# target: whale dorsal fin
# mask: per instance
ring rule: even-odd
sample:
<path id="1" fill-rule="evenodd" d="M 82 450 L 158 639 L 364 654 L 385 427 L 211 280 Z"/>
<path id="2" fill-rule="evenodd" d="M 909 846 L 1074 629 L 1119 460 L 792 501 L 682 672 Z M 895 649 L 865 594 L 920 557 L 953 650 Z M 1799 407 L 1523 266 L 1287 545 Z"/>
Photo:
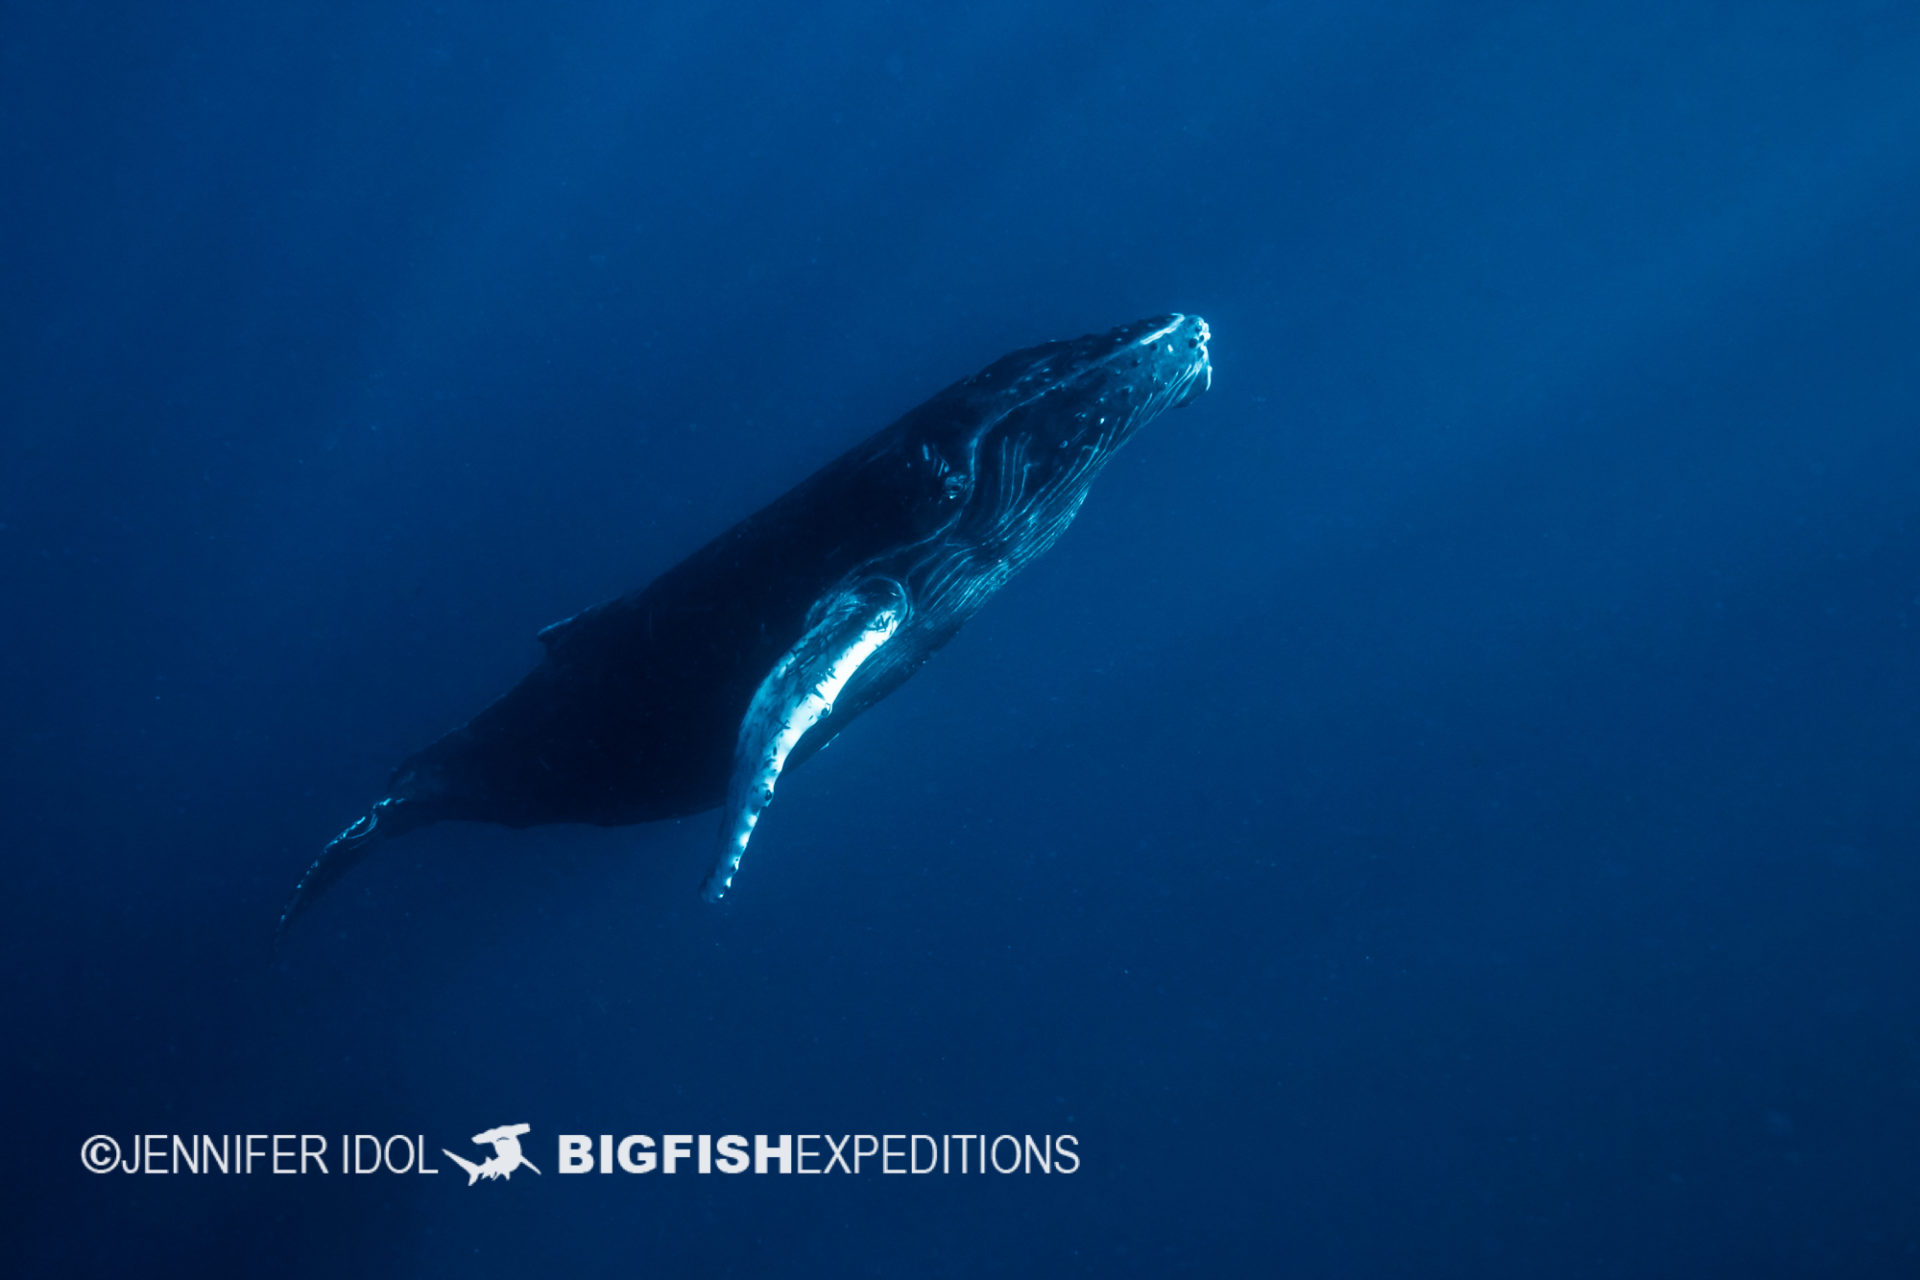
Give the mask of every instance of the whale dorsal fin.
<path id="1" fill-rule="evenodd" d="M 808 630 L 759 685 L 741 724 L 735 750 L 717 860 L 701 889 L 707 901 L 718 901 L 729 889 L 758 820 L 772 799 L 775 785 L 792 750 L 809 730 L 827 716 L 854 673 L 894 636 L 911 609 L 903 586 L 889 578 L 871 578 L 839 591 L 815 605 Z"/>

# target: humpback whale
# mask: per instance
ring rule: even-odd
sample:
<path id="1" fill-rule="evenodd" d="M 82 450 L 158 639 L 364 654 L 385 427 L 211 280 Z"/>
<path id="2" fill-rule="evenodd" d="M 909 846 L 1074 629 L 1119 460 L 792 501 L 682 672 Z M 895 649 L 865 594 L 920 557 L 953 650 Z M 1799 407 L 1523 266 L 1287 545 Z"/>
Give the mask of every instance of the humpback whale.
<path id="1" fill-rule="evenodd" d="M 625 826 L 724 808 L 719 845 L 702 894 L 716 901 L 728 891 L 777 782 L 920 668 L 1011 576 L 1060 538 L 1110 458 L 1138 429 L 1167 409 L 1185 406 L 1211 385 L 1208 325 L 1200 317 L 1170 313 L 1094 335 L 1022 349 L 942 391 L 640 588 L 542 629 L 543 659 L 524 679 L 472 719 L 402 762 L 371 809 L 333 840 L 302 877 L 279 921 L 282 928 L 379 843 L 438 820 L 476 820 L 517 827 L 564 822 Z"/>

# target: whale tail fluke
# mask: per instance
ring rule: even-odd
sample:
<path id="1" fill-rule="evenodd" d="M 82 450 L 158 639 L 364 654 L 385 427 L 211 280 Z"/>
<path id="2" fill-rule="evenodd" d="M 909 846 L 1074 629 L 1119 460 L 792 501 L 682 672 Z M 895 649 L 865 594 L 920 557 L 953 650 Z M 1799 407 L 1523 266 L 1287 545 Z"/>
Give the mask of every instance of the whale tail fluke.
<path id="1" fill-rule="evenodd" d="M 421 811 L 423 806 L 389 795 L 375 803 L 367 813 L 330 842 L 302 876 L 282 912 L 276 930 L 276 942 L 284 937 L 293 919 L 315 901 L 343 875 L 362 860 L 375 845 L 435 820 Z"/>

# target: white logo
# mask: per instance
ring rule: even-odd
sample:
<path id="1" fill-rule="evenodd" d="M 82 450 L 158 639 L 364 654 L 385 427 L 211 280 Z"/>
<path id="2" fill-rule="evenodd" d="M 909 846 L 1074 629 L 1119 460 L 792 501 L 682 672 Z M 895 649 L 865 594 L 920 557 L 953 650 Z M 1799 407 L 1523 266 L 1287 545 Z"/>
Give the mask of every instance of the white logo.
<path id="1" fill-rule="evenodd" d="M 473 1163 L 443 1148 L 445 1154 L 468 1173 L 470 1186 L 483 1177 L 489 1180 L 500 1178 L 510 1179 L 513 1170 L 525 1166 L 537 1174 L 541 1172 L 523 1153 L 519 1139 L 530 1131 L 530 1125 L 523 1123 L 497 1127 L 475 1135 L 471 1140 L 478 1145 L 492 1145 L 494 1154 L 481 1162 Z"/>

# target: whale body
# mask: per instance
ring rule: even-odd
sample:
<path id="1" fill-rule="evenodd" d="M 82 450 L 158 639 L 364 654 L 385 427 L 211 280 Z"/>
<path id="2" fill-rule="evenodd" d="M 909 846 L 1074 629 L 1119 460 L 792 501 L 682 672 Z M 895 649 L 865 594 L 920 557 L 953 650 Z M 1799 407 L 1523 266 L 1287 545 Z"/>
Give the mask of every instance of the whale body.
<path id="1" fill-rule="evenodd" d="M 702 890 L 710 900 L 724 896 L 778 780 L 918 670 L 1012 575 L 1060 538 L 1110 458 L 1137 430 L 1167 409 L 1186 405 L 1211 385 L 1208 325 L 1198 317 L 1171 313 L 1081 338 L 1018 350 L 942 391 L 729 529 L 641 589 L 587 609 L 539 632 L 545 656 L 524 679 L 472 719 L 403 761 L 372 808 L 331 842 L 303 876 L 280 920 L 284 926 L 376 845 L 430 822 L 460 818 L 518 827 L 561 822 L 621 825 L 683 817 L 724 805 L 719 848 Z"/>

